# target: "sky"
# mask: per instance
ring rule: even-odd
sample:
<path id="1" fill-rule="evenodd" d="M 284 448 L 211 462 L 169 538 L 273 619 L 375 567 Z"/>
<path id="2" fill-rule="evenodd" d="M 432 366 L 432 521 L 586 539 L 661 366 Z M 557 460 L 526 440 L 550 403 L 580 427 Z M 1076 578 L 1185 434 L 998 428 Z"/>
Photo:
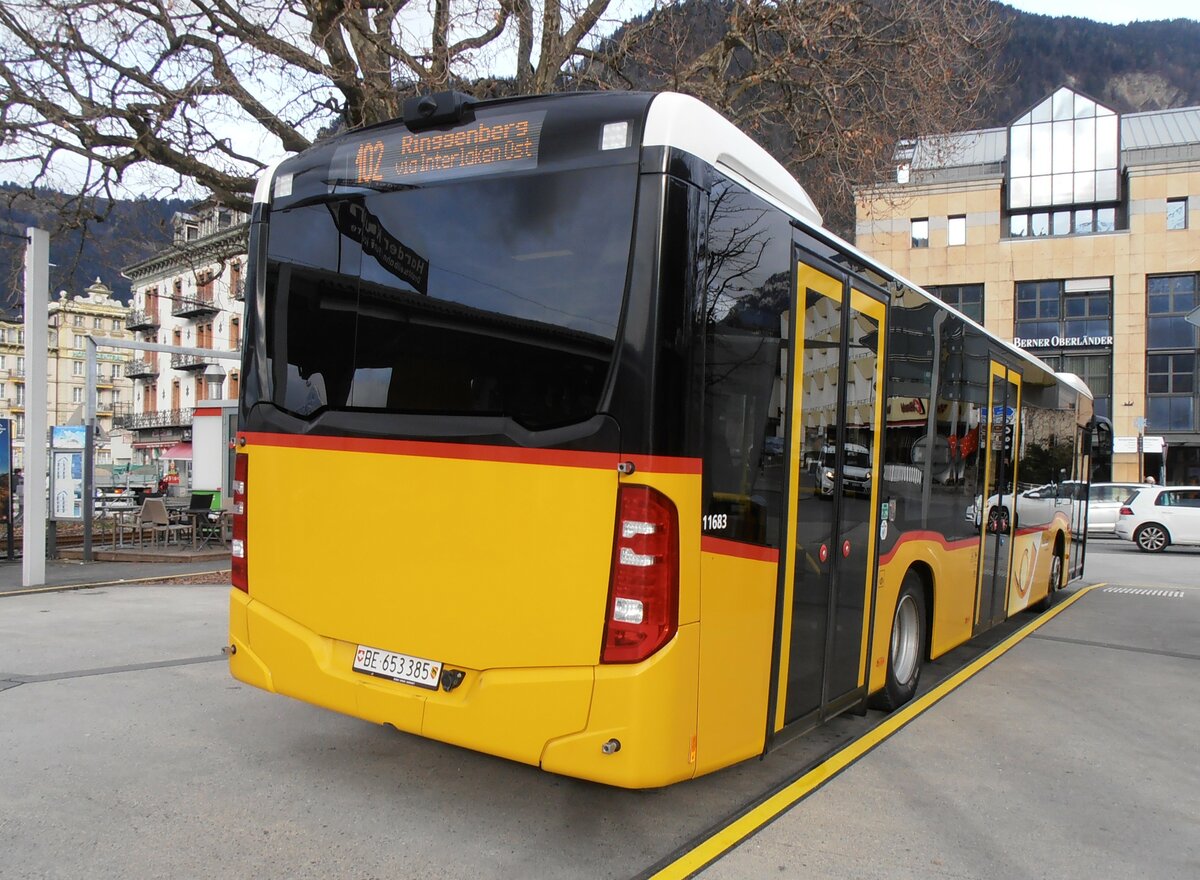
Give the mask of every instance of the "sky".
<path id="1" fill-rule="evenodd" d="M 1138 0 L 1138 2 L 1106 0 L 1001 0 L 1008 5 L 1027 12 L 1051 16 L 1073 16 L 1111 24 L 1123 24 L 1139 20 L 1144 21 L 1167 20 L 1181 18 L 1200 20 L 1200 5 L 1194 0 Z"/>

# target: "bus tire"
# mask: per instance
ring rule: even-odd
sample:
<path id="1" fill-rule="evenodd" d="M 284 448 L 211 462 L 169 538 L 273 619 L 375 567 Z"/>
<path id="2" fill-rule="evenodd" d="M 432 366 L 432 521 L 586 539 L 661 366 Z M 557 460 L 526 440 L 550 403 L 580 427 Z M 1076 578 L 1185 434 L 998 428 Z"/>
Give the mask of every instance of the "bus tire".
<path id="1" fill-rule="evenodd" d="M 910 569 L 903 579 L 897 600 L 891 633 L 885 686 L 873 698 L 874 707 L 890 712 L 911 700 L 918 687 L 925 643 L 926 613 L 923 584 L 917 572 Z"/>
<path id="2" fill-rule="evenodd" d="M 1042 600 L 1030 606 L 1031 610 L 1039 613 L 1048 610 L 1052 605 L 1054 593 L 1062 587 L 1062 577 L 1064 565 L 1063 556 L 1063 550 L 1061 544 L 1056 542 L 1051 564 L 1047 595 Z"/>

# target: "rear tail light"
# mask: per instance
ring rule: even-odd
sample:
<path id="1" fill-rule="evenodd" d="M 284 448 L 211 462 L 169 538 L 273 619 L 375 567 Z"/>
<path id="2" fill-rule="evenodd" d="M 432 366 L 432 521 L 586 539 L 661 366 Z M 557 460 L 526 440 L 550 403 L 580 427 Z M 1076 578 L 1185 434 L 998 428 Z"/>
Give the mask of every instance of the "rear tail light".
<path id="1" fill-rule="evenodd" d="M 238 452 L 235 456 L 233 491 L 233 506 L 231 552 L 232 559 L 231 572 L 232 585 L 236 588 L 248 593 L 247 562 L 247 539 L 246 506 L 248 463 L 248 454 Z"/>
<path id="2" fill-rule="evenodd" d="M 629 486 L 620 488 L 605 631 L 601 659 L 602 663 L 632 663 L 644 660 L 670 641 L 678 627 L 678 516 L 675 506 L 665 495 L 649 487 Z"/>
<path id="3" fill-rule="evenodd" d="M 1122 506 L 1119 511 L 1119 516 L 1133 516 L 1134 513 L 1131 507 L 1127 506 Z"/>

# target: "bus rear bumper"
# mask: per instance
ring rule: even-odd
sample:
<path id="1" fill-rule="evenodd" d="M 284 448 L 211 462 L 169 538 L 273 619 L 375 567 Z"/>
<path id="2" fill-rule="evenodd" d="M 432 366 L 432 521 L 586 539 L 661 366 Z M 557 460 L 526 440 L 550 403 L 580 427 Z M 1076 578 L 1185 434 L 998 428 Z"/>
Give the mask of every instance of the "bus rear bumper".
<path id="1" fill-rule="evenodd" d="M 694 772 L 695 694 L 678 693 L 679 673 L 690 664 L 692 681 L 698 652 L 693 626 L 681 628 L 676 642 L 647 662 L 635 666 L 468 670 L 461 685 L 448 693 L 366 676 L 351 670 L 355 645 L 322 637 L 234 588 L 230 594 L 230 672 L 235 678 L 256 687 L 418 735 L 529 764 L 558 773 L 624 787 L 653 787 L 690 777 Z M 621 751 L 606 755 L 603 744 L 614 738 L 622 743 Z"/>

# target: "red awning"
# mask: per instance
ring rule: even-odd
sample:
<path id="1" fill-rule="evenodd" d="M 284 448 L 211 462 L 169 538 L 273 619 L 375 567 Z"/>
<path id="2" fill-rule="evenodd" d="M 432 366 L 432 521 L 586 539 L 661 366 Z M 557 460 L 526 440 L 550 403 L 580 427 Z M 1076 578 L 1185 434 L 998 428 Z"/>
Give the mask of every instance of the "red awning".
<path id="1" fill-rule="evenodd" d="M 192 456 L 192 443 L 182 442 L 174 445 L 162 452 L 161 457 L 165 459 L 174 460 L 191 460 Z"/>

